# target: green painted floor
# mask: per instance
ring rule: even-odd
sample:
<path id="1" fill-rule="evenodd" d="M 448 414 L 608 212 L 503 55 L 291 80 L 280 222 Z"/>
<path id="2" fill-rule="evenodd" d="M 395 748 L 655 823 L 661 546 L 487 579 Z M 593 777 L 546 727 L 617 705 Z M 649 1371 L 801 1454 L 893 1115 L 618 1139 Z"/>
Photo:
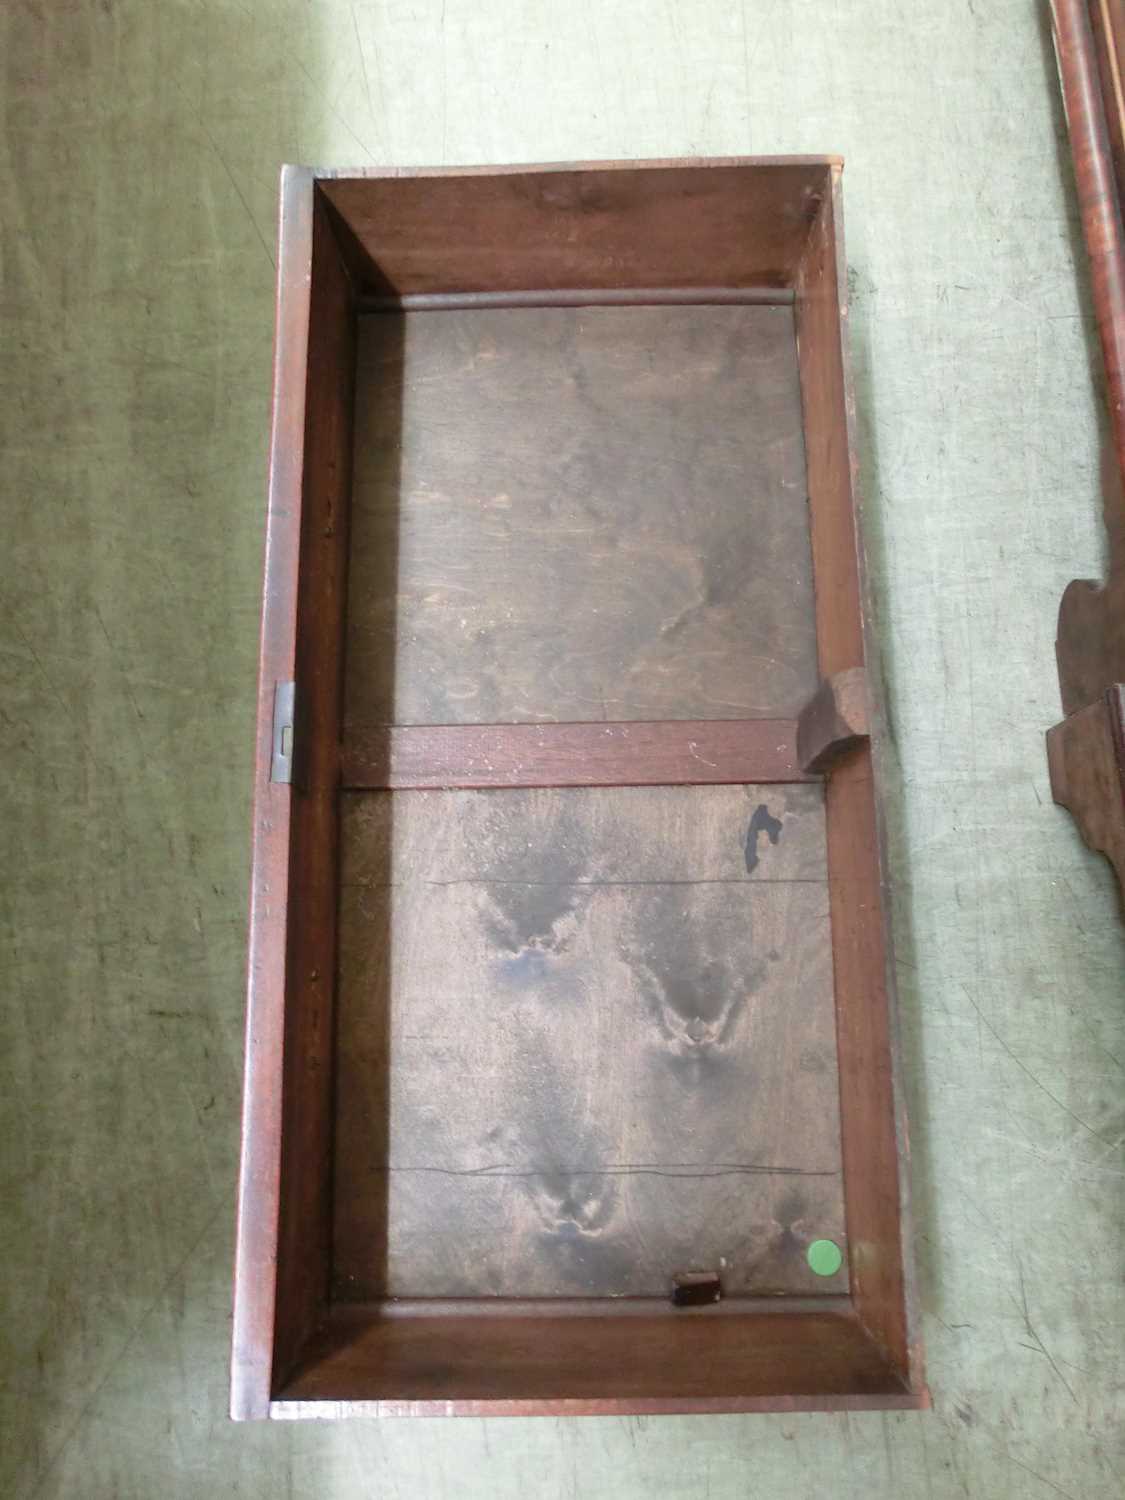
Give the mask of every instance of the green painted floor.
<path id="1" fill-rule="evenodd" d="M 0 1113 L 3 1336 L 0 1493 L 85 1500 L 197 1496 L 518 1500 L 729 1497 L 1116 1497 L 1125 1489 L 1125 940 L 1109 875 L 1049 799 L 1041 732 L 1057 715 L 1052 628 L 1063 584 L 1101 569 L 1093 325 L 1043 6 L 1033 0 L 611 3 L 588 0 L 243 0 L 9 0 L 0 13 L 5 132 L 0 168 L 3 490 L 0 821 L 5 857 Z M 224 1416 L 239 1085 L 252 700 L 262 538 L 277 169 L 281 161 L 431 163 L 807 151 L 844 152 L 863 481 L 899 768 L 893 851 L 924 1323 L 935 1409 L 929 1414 L 622 1420 L 431 1421 L 234 1428 Z"/>

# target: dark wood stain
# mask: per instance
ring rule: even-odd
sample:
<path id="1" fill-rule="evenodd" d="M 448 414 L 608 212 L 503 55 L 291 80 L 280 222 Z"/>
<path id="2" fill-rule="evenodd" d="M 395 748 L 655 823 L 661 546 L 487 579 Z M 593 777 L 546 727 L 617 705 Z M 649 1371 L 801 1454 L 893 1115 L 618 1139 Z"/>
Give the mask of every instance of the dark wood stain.
<path id="1" fill-rule="evenodd" d="M 1048 732 L 1047 741 L 1051 789 L 1055 801 L 1070 810 L 1087 845 L 1108 857 L 1117 877 L 1120 892 L 1125 894 L 1125 687 L 1117 683 L 1093 703 L 1072 714 Z"/>
<path id="2" fill-rule="evenodd" d="M 1054 8 L 1055 37 L 1074 162 L 1079 204 L 1090 263 L 1095 308 L 1106 376 L 1111 443 L 1105 450 L 1101 467 L 1104 517 L 1109 544 L 1109 567 L 1107 581 L 1076 580 L 1070 583 L 1061 601 L 1057 637 L 1057 654 L 1064 713 L 1071 714 L 1091 704 L 1115 682 L 1125 681 L 1125 232 L 1122 228 L 1121 181 L 1125 169 L 1123 104 L 1112 72 L 1125 51 L 1125 23 L 1120 6 L 1089 7 L 1081 0 L 1058 0 Z"/>
<path id="3" fill-rule="evenodd" d="M 836 159 L 285 174 L 255 783 L 245 1092 L 232 1355 L 234 1416 L 868 1409 L 926 1405 L 912 1291 L 879 782 L 884 730 L 858 531 Z M 825 712 L 817 684 L 866 672 L 871 683 L 869 740 L 845 712 L 849 750 L 809 776 Z M 275 691 L 296 679 L 298 786 L 269 780 Z M 696 1270 L 720 1276 L 719 1304 L 672 1307 L 671 1278 Z M 827 1285 L 806 1266 L 809 1240 L 840 1242 L 845 1265 Z"/>
<path id="4" fill-rule="evenodd" d="M 243 1126 L 238 1194 L 231 1363 L 231 1415 L 238 1420 L 268 1415 L 277 1347 L 292 1356 L 286 1309 L 277 1316 L 278 1223 L 281 1191 L 282 1086 L 288 994 L 287 950 L 292 788 L 270 782 L 275 684 L 294 678 L 300 550 L 302 484 L 314 210 L 312 175 L 290 167 L 282 175 L 279 232 L 279 274 L 273 381 L 274 394 L 254 772 Z"/>
<path id="5" fill-rule="evenodd" d="M 540 308 L 376 316 L 361 319 L 348 651 L 347 725 L 426 724 L 794 717 L 817 685 L 799 381 L 791 307 Z M 398 552 L 395 588 L 372 588 L 369 573 L 391 546 Z M 387 423 L 400 421 L 400 446 L 387 441 Z"/>
<path id="6" fill-rule="evenodd" d="M 438 1304 L 408 1309 L 404 1316 L 382 1316 L 369 1306 L 339 1306 L 283 1396 L 286 1402 L 331 1400 L 343 1390 L 375 1404 L 359 1414 L 515 1414 L 531 1410 L 569 1415 L 590 1412 L 793 1409 L 863 1405 L 865 1395 L 873 1406 L 921 1406 L 926 1398 L 909 1391 L 861 1326 L 846 1298 L 827 1297 L 816 1303 L 797 1298 L 791 1311 L 782 1311 L 776 1299 L 728 1300 L 707 1308 L 645 1307 L 633 1315 L 609 1317 L 580 1309 L 554 1316 L 548 1307 L 514 1309 L 495 1317 L 471 1315 L 461 1303 L 443 1315 Z"/>
<path id="7" fill-rule="evenodd" d="M 909 1155 L 894 1029 L 894 973 L 879 766 L 885 735 L 876 640 L 868 627 L 870 614 L 858 520 L 853 395 L 845 343 L 846 275 L 838 172 L 813 229 L 797 283 L 797 316 L 810 494 L 819 661 L 824 677 L 866 667 L 870 716 L 868 742 L 836 764 L 826 782 L 826 827 L 839 1069 L 842 1154 L 848 1236 L 866 1249 L 852 1260 L 851 1287 L 858 1316 L 913 1388 L 921 1387 L 921 1342 L 914 1297 L 905 1164 Z"/>
<path id="8" fill-rule="evenodd" d="M 762 802 L 755 810 L 748 825 L 744 843 L 746 871 L 751 874 L 757 869 L 760 862 L 759 847 L 759 837 L 764 834 L 770 843 L 776 846 L 782 833 L 783 823 L 771 813 L 766 803 Z"/>
<path id="9" fill-rule="evenodd" d="M 857 666 L 840 671 L 825 680 L 798 718 L 797 731 L 798 763 L 808 772 L 823 772 L 843 755 L 849 753 L 869 737 L 870 711 L 866 668 Z"/>
<path id="10" fill-rule="evenodd" d="M 1082 0 L 1053 0 L 1052 9 L 1055 42 L 1075 169 L 1075 178 L 1093 285 L 1095 311 L 1107 381 L 1110 426 L 1119 467 L 1125 469 L 1125 232 L 1122 225 L 1120 192 L 1107 116 L 1114 121 L 1114 134 L 1121 139 L 1123 103 L 1119 83 L 1113 84 L 1111 62 L 1121 56 L 1125 27 L 1120 5 L 1105 7 Z"/>
<path id="11" fill-rule="evenodd" d="M 777 160 L 766 173 L 743 161 L 607 164 L 415 173 L 398 170 L 324 178 L 321 189 L 346 225 L 360 283 L 383 295 L 636 287 L 790 287 L 826 178 L 826 158 Z"/>
<path id="12" fill-rule="evenodd" d="M 769 802 L 784 833 L 754 876 L 745 871 L 744 831 L 765 790 L 755 787 L 355 795 L 344 798 L 337 1081 L 335 1287 L 339 1297 L 665 1295 L 673 1274 L 696 1261 L 720 1267 L 728 1295 L 817 1290 L 803 1252 L 812 1238 L 843 1236 L 822 792 L 818 786 L 773 788 Z M 390 932 L 376 920 L 390 902 Z"/>
<path id="13" fill-rule="evenodd" d="M 1105 373 L 1110 436 L 1102 461 L 1104 519 L 1109 542 L 1109 567 L 1106 581 L 1073 580 L 1060 602 L 1056 648 L 1064 720 L 1048 733 L 1048 756 L 1054 799 L 1069 809 L 1087 842 L 1110 858 L 1125 902 L 1125 746 L 1120 728 L 1120 684 L 1125 681 L 1125 232 L 1122 221 L 1125 184 L 1125 100 L 1121 84 L 1125 53 L 1125 11 L 1120 3 L 1089 4 L 1086 0 L 1056 0 L 1052 7 L 1056 46 Z"/>
<path id="14" fill-rule="evenodd" d="M 816 778 L 798 767 L 796 720 L 763 719 L 607 723 L 405 726 L 388 726 L 347 731 L 342 754 L 342 786 L 351 789 L 400 789 L 615 785 L 672 785 L 792 782 Z"/>
<path id="15" fill-rule="evenodd" d="M 343 675 L 342 644 L 348 549 L 354 321 L 351 286 L 320 204 L 314 211 L 307 389 L 295 670 L 301 779 L 292 796 L 285 1055 L 283 1078 L 282 1151 L 277 1261 L 278 1291 L 275 1340 L 275 1378 L 281 1378 L 325 1313 L 330 1268 L 331 1100 L 323 1081 L 331 1076 L 337 921 L 337 796 Z"/>

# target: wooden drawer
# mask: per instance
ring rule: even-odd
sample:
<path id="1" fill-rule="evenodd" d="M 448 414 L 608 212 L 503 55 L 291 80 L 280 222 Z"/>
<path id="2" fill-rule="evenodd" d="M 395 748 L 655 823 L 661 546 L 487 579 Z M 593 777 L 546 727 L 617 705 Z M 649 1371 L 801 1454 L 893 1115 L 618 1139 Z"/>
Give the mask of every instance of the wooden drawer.
<path id="1" fill-rule="evenodd" d="M 235 1294 L 232 1410 L 235 1417 L 718 1411 L 920 1406 L 926 1402 L 910 1290 L 904 1127 L 896 1064 L 878 770 L 882 730 L 857 528 L 837 159 L 804 158 L 341 174 L 285 169 L 255 794 L 246 1080 Z"/>

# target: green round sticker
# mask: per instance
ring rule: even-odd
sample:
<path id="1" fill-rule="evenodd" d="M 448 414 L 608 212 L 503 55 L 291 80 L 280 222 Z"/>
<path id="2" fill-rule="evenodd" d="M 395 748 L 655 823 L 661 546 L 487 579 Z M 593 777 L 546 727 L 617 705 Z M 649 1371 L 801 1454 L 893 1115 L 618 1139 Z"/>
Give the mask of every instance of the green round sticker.
<path id="1" fill-rule="evenodd" d="M 807 1251 L 807 1259 L 810 1268 L 816 1275 L 826 1277 L 834 1275 L 840 1270 L 843 1258 L 839 1246 L 830 1239 L 818 1239 L 810 1244 Z"/>

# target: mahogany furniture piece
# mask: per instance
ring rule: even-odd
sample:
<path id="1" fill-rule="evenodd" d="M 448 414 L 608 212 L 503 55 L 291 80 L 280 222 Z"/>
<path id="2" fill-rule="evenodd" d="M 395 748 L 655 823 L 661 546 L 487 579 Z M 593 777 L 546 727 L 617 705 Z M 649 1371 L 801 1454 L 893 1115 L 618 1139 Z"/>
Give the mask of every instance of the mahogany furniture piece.
<path id="1" fill-rule="evenodd" d="M 1053 797 L 1071 812 L 1086 842 L 1109 857 L 1125 895 L 1125 474 L 1125 238 L 1121 220 L 1125 188 L 1125 4 L 1120 0 L 1054 0 L 1052 7 L 1056 53 L 1074 161 L 1083 228 L 1091 266 L 1094 302 L 1107 382 L 1110 445 L 1103 460 L 1104 515 L 1110 546 L 1109 574 L 1104 585 L 1088 580 L 1073 580 L 1062 597 L 1058 619 L 1057 658 L 1065 719 L 1047 733 L 1048 755 Z"/>
<path id="2" fill-rule="evenodd" d="M 916 1407 L 926 1404 L 910 1277 L 905 1130 L 897 1063 L 879 776 L 883 726 L 858 531 L 838 159 L 801 158 L 345 173 L 285 168 L 255 792 L 245 1104 L 235 1286 L 232 1411 L 236 1418 L 403 1414 L 637 1413 Z"/>

